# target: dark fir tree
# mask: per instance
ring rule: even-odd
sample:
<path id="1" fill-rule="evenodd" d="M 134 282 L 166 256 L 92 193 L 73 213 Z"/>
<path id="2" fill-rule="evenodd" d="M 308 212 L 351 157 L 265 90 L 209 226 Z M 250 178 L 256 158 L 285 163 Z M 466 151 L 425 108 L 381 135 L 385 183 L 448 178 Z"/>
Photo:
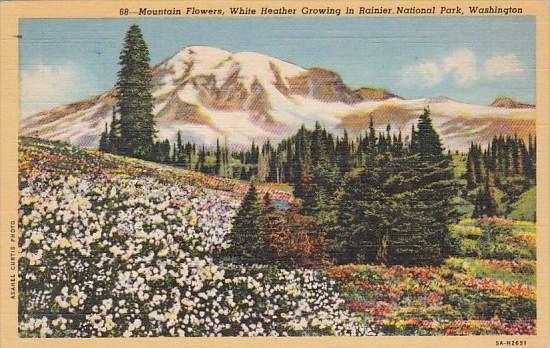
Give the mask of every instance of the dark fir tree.
<path id="1" fill-rule="evenodd" d="M 465 175 L 466 179 L 466 189 L 471 190 L 477 187 L 476 169 L 476 165 L 475 163 L 476 159 L 475 155 L 474 146 L 475 145 L 471 144 L 470 150 L 467 156 L 466 165 L 466 171 Z"/>
<path id="2" fill-rule="evenodd" d="M 340 263 L 359 262 L 370 262 L 390 264 L 439 264 L 448 254 L 448 226 L 456 220 L 450 200 L 457 193 L 452 178 L 452 170 L 442 162 L 427 164 L 421 158 L 419 153 L 405 157 L 397 158 L 387 155 L 378 157 L 375 165 L 365 167 L 346 176 L 344 183 L 337 193 L 334 208 L 335 223 L 333 229 L 328 228 L 332 251 L 335 260 Z"/>
<path id="3" fill-rule="evenodd" d="M 220 148 L 219 139 L 216 139 L 216 147 L 215 158 L 214 175 L 220 175 L 221 165 L 222 167 L 222 153 Z"/>
<path id="4" fill-rule="evenodd" d="M 474 207 L 474 217 L 489 216 L 496 216 L 498 212 L 498 204 L 496 200 L 495 190 L 495 176 L 493 172 L 487 171 L 485 183 L 483 188 L 479 188 Z"/>
<path id="5" fill-rule="evenodd" d="M 368 142 L 376 141 L 376 148 L 370 156 L 372 160 L 365 166 L 349 173 L 335 195 L 336 199 L 332 215 L 328 215 L 328 223 L 334 226 L 323 226 L 332 240 L 331 251 L 336 262 L 369 262 L 393 264 L 439 264 L 449 253 L 449 225 L 456 221 L 456 213 L 451 201 L 457 194 L 457 187 L 449 157 L 443 153 L 439 136 L 432 126 L 428 109 L 419 120 L 418 130 L 413 129 L 415 148 L 408 153 L 404 151 L 402 156 L 395 156 L 395 143 L 389 134 L 368 135 Z"/>
<path id="6" fill-rule="evenodd" d="M 316 166 L 323 155 L 325 150 L 322 137 L 322 128 L 318 120 L 315 124 L 314 132 L 312 132 L 311 139 L 311 162 L 313 166 Z"/>
<path id="7" fill-rule="evenodd" d="M 344 174 L 350 171 L 352 167 L 351 152 L 351 147 L 349 137 L 347 132 L 344 128 L 344 134 L 341 140 L 337 140 L 336 151 L 337 161 L 340 171 Z"/>
<path id="8" fill-rule="evenodd" d="M 444 260 L 450 253 L 449 244 L 449 226 L 457 221 L 457 213 L 453 204 L 453 198 L 457 196 L 458 186 L 454 179 L 454 172 L 449 160 L 445 158 L 437 162 L 428 161 L 423 158 L 422 154 L 417 154 L 399 160 L 394 164 L 395 169 L 389 171 L 393 175 L 384 186 L 387 192 L 396 192 L 391 196 L 392 200 L 389 206 L 394 215 L 392 227 L 389 238 L 390 242 L 388 254 L 388 262 L 394 264 L 437 264 Z"/>
<path id="9" fill-rule="evenodd" d="M 449 225 L 457 221 L 457 213 L 452 203 L 453 198 L 457 195 L 458 187 L 455 181 L 451 157 L 445 154 L 439 135 L 434 128 L 431 120 L 429 107 L 427 107 L 419 118 L 415 134 L 416 152 L 420 157 L 416 171 L 417 182 L 413 185 L 417 191 L 416 198 L 420 207 L 427 207 L 425 223 L 423 225 L 423 232 L 435 248 L 439 248 L 439 253 L 435 253 L 431 259 L 435 262 L 440 261 L 449 254 Z"/>
<path id="10" fill-rule="evenodd" d="M 121 141 L 121 126 L 120 119 L 121 118 L 117 117 L 116 106 L 113 106 L 112 111 L 112 121 L 110 127 L 109 133 L 107 138 L 108 140 L 108 152 L 115 154 L 119 154 L 119 150 Z"/>
<path id="11" fill-rule="evenodd" d="M 376 136 L 376 132 L 374 126 L 374 121 L 372 115 L 371 115 L 369 119 L 368 135 L 367 140 L 368 138 L 368 147 L 372 150 L 370 151 L 374 150 L 377 140 Z"/>
<path id="12" fill-rule="evenodd" d="M 311 209 L 313 208 L 315 195 L 315 190 L 316 186 L 314 181 L 314 177 L 309 163 L 305 161 L 300 161 L 296 167 L 297 176 L 294 187 L 294 195 L 303 201 L 304 209 L 305 213 L 311 213 Z"/>
<path id="13" fill-rule="evenodd" d="M 281 182 L 281 170 L 277 156 L 277 154 L 274 150 L 270 150 L 269 155 L 268 162 L 267 181 L 272 182 Z"/>
<path id="14" fill-rule="evenodd" d="M 199 151 L 198 155 L 198 159 L 195 166 L 195 171 L 205 173 L 209 170 L 208 169 L 206 165 L 206 151 L 204 145 L 203 145 Z"/>
<path id="15" fill-rule="evenodd" d="M 443 156 L 443 148 L 438 134 L 433 127 L 429 107 L 425 107 L 423 114 L 419 118 L 416 132 L 413 127 L 415 146 L 414 151 L 420 154 L 423 159 L 429 159 L 433 161 L 441 160 Z"/>
<path id="16" fill-rule="evenodd" d="M 266 248 L 265 223 L 262 205 L 258 198 L 255 186 L 252 182 L 245 196 L 233 221 L 232 237 L 230 253 L 234 261 L 241 263 L 261 263 L 266 259 L 264 258 Z"/>
<path id="17" fill-rule="evenodd" d="M 329 251 L 337 263 L 361 263 L 370 262 L 383 263 L 382 258 L 377 257 L 383 236 L 387 235 L 392 222 L 389 215 L 388 198 L 381 188 L 386 179 L 388 172 L 376 166 L 368 166 L 345 177 L 343 184 L 336 194 L 336 202 L 333 208 L 333 220 L 328 222 L 334 225 L 324 227 L 330 240 Z"/>
<path id="18" fill-rule="evenodd" d="M 105 123 L 105 129 L 103 133 L 101 134 L 99 142 L 99 150 L 103 152 L 109 152 L 109 142 L 108 135 L 109 137 L 108 125 L 109 124 Z"/>
<path id="19" fill-rule="evenodd" d="M 152 78 L 151 73 L 149 53 L 148 49 L 138 25 L 134 24 L 129 28 L 125 38 L 119 61 L 121 68 L 118 73 L 118 78 L 116 86 L 117 112 L 120 116 L 120 142 L 117 146 L 117 152 L 123 155 L 146 159 L 150 159 L 153 148 L 155 132 L 155 126 L 153 116 L 153 98 L 151 92 L 152 86 L 151 82 Z"/>
<path id="20" fill-rule="evenodd" d="M 176 163 L 177 159 L 177 149 L 176 144 L 173 144 L 173 146 L 171 156 L 171 161 L 174 165 Z"/>
<path id="21" fill-rule="evenodd" d="M 417 152 L 417 131 L 414 124 L 412 124 L 411 129 L 410 143 L 409 146 L 411 152 Z"/>

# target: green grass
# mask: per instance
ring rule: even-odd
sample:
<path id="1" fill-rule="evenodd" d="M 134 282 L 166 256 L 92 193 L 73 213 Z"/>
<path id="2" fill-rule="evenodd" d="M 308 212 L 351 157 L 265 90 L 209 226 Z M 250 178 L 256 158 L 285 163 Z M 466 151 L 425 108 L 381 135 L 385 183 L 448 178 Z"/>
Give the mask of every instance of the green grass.
<path id="1" fill-rule="evenodd" d="M 508 217 L 514 220 L 519 220 L 536 221 L 536 186 L 527 191 L 522 194 L 517 202 L 513 204 L 511 212 Z"/>
<path id="2" fill-rule="evenodd" d="M 474 209 L 474 204 L 473 204 L 469 201 L 461 197 L 455 197 L 452 202 L 455 206 L 456 210 L 460 217 L 471 217 L 473 213 Z"/>
<path id="3" fill-rule="evenodd" d="M 536 286 L 536 273 L 523 272 L 525 273 L 515 272 L 509 270 L 487 265 L 480 259 L 467 257 L 465 258 L 452 258 L 447 261 L 447 264 L 454 269 L 461 269 L 467 273 L 479 278 L 489 278 L 495 280 L 505 282 L 526 284 Z M 520 261 L 524 263 L 532 264 L 533 270 L 536 263 L 536 261 Z"/>
<path id="4" fill-rule="evenodd" d="M 477 223 L 475 219 L 467 218 L 462 220 L 457 224 L 450 226 L 450 237 L 453 253 L 456 257 L 474 257 L 507 260 L 515 260 L 519 262 L 536 259 L 536 224 L 528 221 L 515 221 L 507 227 L 501 226 L 494 236 L 486 243 L 484 233 L 488 227 Z"/>
<path id="5" fill-rule="evenodd" d="M 293 193 L 293 188 L 291 185 L 283 183 L 269 183 L 269 186 L 275 189 L 285 192 L 289 193 Z"/>
<path id="6" fill-rule="evenodd" d="M 535 234 L 536 232 L 536 223 L 528 221 L 516 221 L 516 222 L 513 228 L 513 232 L 516 233 L 528 233 Z"/>
<path id="7" fill-rule="evenodd" d="M 460 235 L 462 237 L 472 239 L 476 239 L 480 237 L 482 233 L 482 231 L 480 227 L 476 226 L 473 224 L 465 224 L 461 222 L 460 224 L 456 224 L 451 226 L 450 229 L 452 234 L 456 235 Z"/>

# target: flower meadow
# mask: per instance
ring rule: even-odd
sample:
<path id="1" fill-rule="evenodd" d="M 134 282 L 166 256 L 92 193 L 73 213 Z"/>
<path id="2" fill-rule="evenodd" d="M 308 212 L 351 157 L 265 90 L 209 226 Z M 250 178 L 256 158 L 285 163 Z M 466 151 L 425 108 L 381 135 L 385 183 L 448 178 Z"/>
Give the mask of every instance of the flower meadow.
<path id="1" fill-rule="evenodd" d="M 364 320 L 377 332 L 394 335 L 481 335 L 485 334 L 524 335 L 535 335 L 536 303 L 536 295 L 534 286 L 484 277 L 480 278 L 470 268 L 470 260 L 451 258 L 442 267 L 416 267 L 361 265 L 334 266 L 326 270 L 326 275 L 331 279 L 337 280 L 343 284 L 342 293 L 347 300 L 347 306 L 350 311 L 364 315 Z"/>
<path id="2" fill-rule="evenodd" d="M 467 219 L 452 227 L 455 255 L 439 267 L 414 267 L 371 265 L 328 265 L 320 269 L 286 269 L 271 265 L 240 265 L 228 263 L 221 256 L 230 247 L 232 222 L 244 193 L 244 183 L 150 163 L 77 148 L 66 144 L 21 138 L 19 151 L 20 189 L 19 227 L 19 331 L 21 337 L 120 337 L 209 336 L 428 335 L 532 335 L 536 333 L 535 244 L 534 224 L 497 219 Z M 291 197 L 266 185 L 258 189 L 288 202 Z"/>
<path id="3" fill-rule="evenodd" d="M 336 283 L 313 270 L 286 270 L 268 266 L 225 265 L 218 261 L 220 253 L 229 246 L 227 235 L 231 229 L 231 220 L 240 202 L 222 192 L 181 183 L 176 178 L 147 176 L 146 169 L 135 166 L 128 160 L 106 158 L 92 151 L 79 150 L 70 146 L 28 140 L 22 143 L 20 151 L 20 227 L 19 334 L 24 337 L 95 337 L 210 336 L 366 335 L 374 334 L 357 315 L 350 314 L 336 289 Z"/>

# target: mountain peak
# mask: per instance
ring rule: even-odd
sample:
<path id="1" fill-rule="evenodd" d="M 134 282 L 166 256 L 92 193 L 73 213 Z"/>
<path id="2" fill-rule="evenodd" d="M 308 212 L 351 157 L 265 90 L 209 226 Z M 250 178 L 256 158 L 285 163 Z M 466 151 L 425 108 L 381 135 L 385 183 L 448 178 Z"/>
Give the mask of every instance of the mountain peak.
<path id="1" fill-rule="evenodd" d="M 224 49 L 216 47 L 203 45 L 193 45 L 191 46 L 187 46 L 180 50 L 175 56 L 186 55 L 190 54 L 193 55 L 206 55 L 221 56 L 225 56 L 233 54 L 233 53 Z"/>
<path id="2" fill-rule="evenodd" d="M 155 102 L 153 111 L 159 138 L 174 141 L 179 130 L 186 140 L 199 144 L 214 145 L 217 139 L 224 139 L 233 146 L 249 145 L 253 140 L 259 143 L 268 139 L 274 144 L 304 125 L 312 128 L 317 120 L 330 131 L 340 132 L 345 128 L 359 132 L 366 127 L 371 116 L 376 124 L 392 124 L 393 129 L 409 129 L 425 104 L 433 104 L 434 122 L 446 143 L 454 148 L 467 147 L 471 141 L 489 139 L 493 129 L 502 129 L 494 123 L 511 122 L 510 132 L 517 132 L 513 127 L 518 116 L 534 127 L 534 112 L 527 110 L 519 115 L 516 110 L 502 107 L 469 105 L 464 103 L 450 102 L 448 98 L 405 100 L 385 90 L 367 87 L 351 89 L 337 72 L 322 67 L 304 68 L 281 59 L 257 52 L 234 52 L 210 46 L 187 46 L 152 68 L 153 95 Z M 72 142 L 79 145 L 95 147 L 106 124 L 111 122 L 113 106 L 117 102 L 112 89 L 96 97 L 43 111 L 21 119 L 20 134 Z M 477 132 L 464 128 L 466 123 Z"/>
<path id="3" fill-rule="evenodd" d="M 489 105 L 491 106 L 503 108 L 514 109 L 518 109 L 535 108 L 535 105 L 524 103 L 518 102 L 513 99 L 509 97 L 501 96 L 502 97 L 498 97 Z"/>

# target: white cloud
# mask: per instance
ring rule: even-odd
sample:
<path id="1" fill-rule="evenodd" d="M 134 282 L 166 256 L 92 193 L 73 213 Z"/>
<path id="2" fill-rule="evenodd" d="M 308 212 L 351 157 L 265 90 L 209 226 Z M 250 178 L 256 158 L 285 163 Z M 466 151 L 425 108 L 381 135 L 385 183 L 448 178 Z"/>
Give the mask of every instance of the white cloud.
<path id="1" fill-rule="evenodd" d="M 414 66 L 410 66 L 403 69 L 401 73 L 401 83 L 408 85 L 412 85 L 420 83 L 429 87 L 434 86 L 438 84 L 442 81 L 443 77 L 441 70 L 438 65 L 432 62 L 425 62 Z"/>
<path id="2" fill-rule="evenodd" d="M 469 49 L 461 49 L 455 51 L 443 59 L 442 69 L 444 73 L 452 75 L 456 83 L 462 86 L 468 85 L 478 79 L 478 75 L 476 65 L 476 58 L 474 52 Z"/>
<path id="3" fill-rule="evenodd" d="M 510 54 L 494 56 L 488 59 L 484 63 L 484 74 L 487 79 L 493 80 L 501 76 L 508 75 L 515 75 L 523 72 L 523 70 L 518 59 L 514 54 L 510 53 Z"/>
<path id="4" fill-rule="evenodd" d="M 78 91 L 84 87 L 82 85 L 85 80 L 81 75 L 76 66 L 72 63 L 68 63 L 61 65 L 51 65 L 45 64 L 41 61 L 37 61 L 21 71 L 21 105 L 23 117 L 53 106 L 59 105 L 72 99 Z"/>
<path id="5" fill-rule="evenodd" d="M 422 84 L 429 87 L 432 87 L 439 84 L 446 78 L 450 76 L 458 85 L 465 86 L 470 84 L 478 79 L 478 75 L 476 65 L 476 58 L 474 52 L 468 49 L 459 49 L 444 57 L 440 62 L 432 61 L 424 61 L 417 65 L 405 67 L 401 72 L 401 83 L 408 85 Z"/>

